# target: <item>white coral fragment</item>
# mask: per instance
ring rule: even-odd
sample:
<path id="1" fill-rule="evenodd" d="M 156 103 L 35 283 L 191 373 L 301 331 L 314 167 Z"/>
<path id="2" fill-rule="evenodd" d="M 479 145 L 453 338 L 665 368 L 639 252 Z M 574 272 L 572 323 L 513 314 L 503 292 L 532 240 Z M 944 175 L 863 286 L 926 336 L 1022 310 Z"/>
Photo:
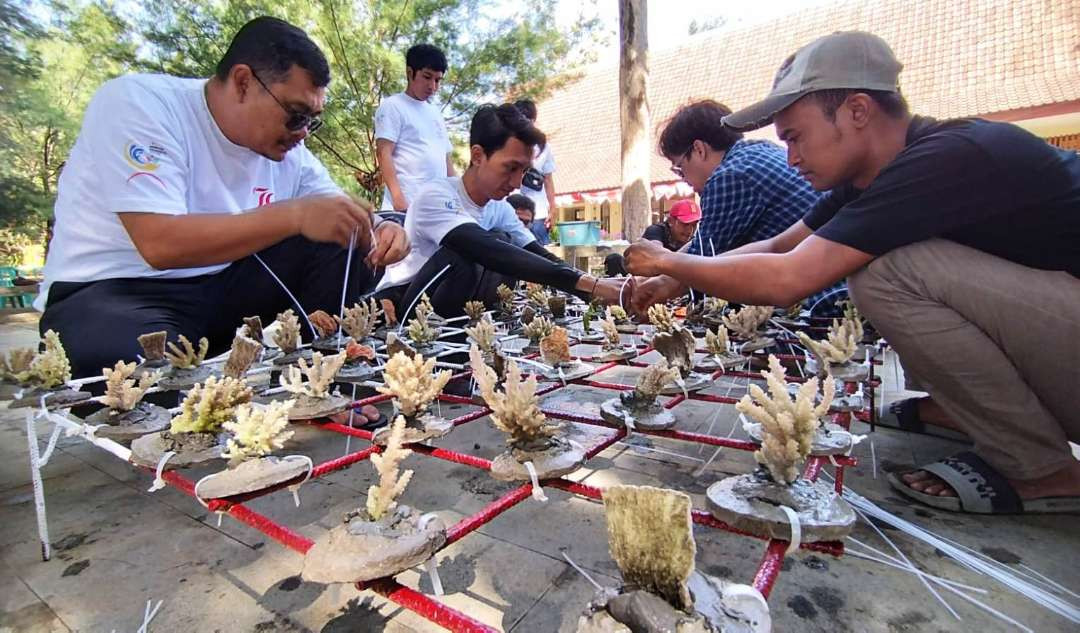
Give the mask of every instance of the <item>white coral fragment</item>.
<path id="1" fill-rule="evenodd" d="M 366 504 L 366 509 L 370 520 L 378 520 L 396 507 L 396 499 L 402 494 L 413 474 L 413 470 L 400 471 L 400 462 L 413 452 L 403 447 L 402 443 L 406 422 L 404 416 L 397 416 L 392 425 L 386 446 L 381 453 L 374 454 L 369 458 L 379 475 L 379 482 L 369 487 Z"/>
<path id="2" fill-rule="evenodd" d="M 238 406 L 235 413 L 235 419 L 224 422 L 223 429 L 233 435 L 228 439 L 222 456 L 229 460 L 231 466 L 235 466 L 244 461 L 267 455 L 282 448 L 287 440 L 293 436 L 294 431 L 289 429 L 289 413 L 296 400 L 289 400 L 270 403 L 264 407 L 257 407 L 249 403 Z"/>
<path id="3" fill-rule="evenodd" d="M 534 375 L 522 381 L 520 368 L 515 361 L 510 360 L 502 390 L 496 390 L 497 377 L 494 370 L 486 365 L 478 348 L 474 344 L 470 349 L 470 361 L 475 381 L 486 404 L 491 410 L 491 420 L 498 429 L 508 434 L 508 444 L 519 445 L 554 436 L 560 427 L 549 422 L 539 408 L 539 403 L 536 394 L 537 382 Z"/>
<path id="4" fill-rule="evenodd" d="M 446 369 L 433 374 L 436 359 L 433 357 L 426 360 L 418 354 L 411 358 L 403 352 L 398 352 L 387 363 L 384 370 L 385 385 L 376 388 L 381 393 L 393 396 L 395 406 L 398 412 L 410 419 L 423 415 L 451 377 L 451 372 Z"/>

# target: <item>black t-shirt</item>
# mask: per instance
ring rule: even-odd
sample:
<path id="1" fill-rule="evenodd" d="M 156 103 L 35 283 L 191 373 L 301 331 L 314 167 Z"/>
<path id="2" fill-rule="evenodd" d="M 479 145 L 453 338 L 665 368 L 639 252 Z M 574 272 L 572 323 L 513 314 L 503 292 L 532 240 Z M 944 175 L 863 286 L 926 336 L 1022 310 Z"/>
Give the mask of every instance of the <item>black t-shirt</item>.
<path id="1" fill-rule="evenodd" d="M 660 222 L 649 226 L 645 229 L 642 235 L 642 239 L 658 241 L 668 250 L 673 251 L 677 251 L 683 245 L 674 241 L 671 233 L 670 228 L 666 222 Z"/>
<path id="2" fill-rule="evenodd" d="M 1032 268 L 1065 271 L 1080 278 L 1080 154 L 1054 147 L 1016 125 L 975 119 L 936 120 L 914 116 L 908 129 L 905 148 L 878 175 L 864 191 L 848 185 L 830 191 L 802 219 L 818 236 L 879 256 L 904 245 L 935 237 L 948 239 Z"/>

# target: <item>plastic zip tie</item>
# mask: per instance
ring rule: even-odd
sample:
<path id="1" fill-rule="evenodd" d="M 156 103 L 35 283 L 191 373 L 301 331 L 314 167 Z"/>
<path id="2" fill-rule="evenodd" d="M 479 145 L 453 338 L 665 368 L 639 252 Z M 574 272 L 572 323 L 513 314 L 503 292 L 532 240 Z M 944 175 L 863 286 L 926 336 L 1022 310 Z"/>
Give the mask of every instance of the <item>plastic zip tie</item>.
<path id="1" fill-rule="evenodd" d="M 791 530 L 791 535 L 789 545 L 785 552 L 785 556 L 789 555 L 796 551 L 801 544 L 801 524 L 797 512 L 793 509 L 785 505 L 778 505 L 779 509 L 785 513 L 788 517 Z"/>
<path id="2" fill-rule="evenodd" d="M 308 469 L 303 480 L 288 487 L 288 488 L 292 494 L 295 505 L 298 509 L 300 506 L 300 502 L 299 491 L 301 486 L 309 480 L 313 472 L 314 465 L 310 457 L 303 455 L 289 455 L 282 458 L 283 461 L 294 460 L 301 460 L 306 461 L 308 465 Z"/>
<path id="3" fill-rule="evenodd" d="M 529 474 L 532 486 L 532 490 L 531 494 L 533 499 L 543 503 L 548 501 L 539 482 L 535 468 L 532 461 L 527 461 L 523 464 Z"/>
<path id="4" fill-rule="evenodd" d="M 166 483 L 161 476 L 166 464 L 172 457 L 177 454 L 173 451 L 167 451 L 160 458 L 155 471 L 155 478 L 147 492 L 155 492 L 165 487 Z"/>
<path id="5" fill-rule="evenodd" d="M 262 264 L 262 265 L 272 277 L 286 293 L 299 310 L 301 315 L 304 319 L 312 333 L 314 340 L 320 336 L 310 320 L 307 312 L 288 288 L 281 280 L 263 260 L 258 253 L 253 253 L 253 257 Z"/>

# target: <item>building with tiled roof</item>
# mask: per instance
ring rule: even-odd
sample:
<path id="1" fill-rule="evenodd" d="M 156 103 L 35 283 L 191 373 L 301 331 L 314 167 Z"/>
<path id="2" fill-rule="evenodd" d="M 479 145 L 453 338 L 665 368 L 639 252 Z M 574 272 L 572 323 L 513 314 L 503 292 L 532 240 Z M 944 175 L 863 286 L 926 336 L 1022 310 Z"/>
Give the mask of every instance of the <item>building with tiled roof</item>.
<path id="1" fill-rule="evenodd" d="M 649 99 L 654 130 L 681 105 L 698 98 L 713 98 L 736 110 L 754 102 L 768 93 L 776 69 L 788 55 L 815 38 L 839 30 L 866 30 L 885 38 L 905 67 L 900 76 L 901 88 L 915 113 L 941 118 L 976 116 L 1016 122 L 1057 144 L 1080 149 L 1080 2 L 1074 0 L 855 0 L 801 11 L 770 22 L 741 29 L 695 35 L 682 46 L 650 53 Z M 618 69 L 617 63 L 591 67 L 583 76 L 539 104 L 539 125 L 547 134 L 557 160 L 555 179 L 561 220 L 602 219 L 607 229 L 617 233 L 622 220 L 605 200 L 617 201 L 621 178 Z M 667 160 L 654 152 L 650 170 L 657 212 L 664 206 L 661 199 L 693 195 L 685 184 L 675 181 Z M 754 134 L 772 138 L 772 126 Z"/>

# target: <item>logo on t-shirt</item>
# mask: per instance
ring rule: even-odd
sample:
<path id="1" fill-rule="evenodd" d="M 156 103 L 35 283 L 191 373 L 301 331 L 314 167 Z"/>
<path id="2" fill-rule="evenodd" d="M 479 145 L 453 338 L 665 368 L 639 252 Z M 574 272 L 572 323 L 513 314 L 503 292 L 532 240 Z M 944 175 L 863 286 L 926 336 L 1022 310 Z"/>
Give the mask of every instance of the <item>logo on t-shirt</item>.
<path id="1" fill-rule="evenodd" d="M 257 206 L 262 207 L 271 204 L 274 192 L 265 187 L 253 187 L 252 193 L 258 196 L 258 201 Z"/>
<path id="2" fill-rule="evenodd" d="M 126 146 L 124 152 L 125 160 L 134 168 L 141 171 L 155 171 L 159 166 L 160 157 L 166 154 L 165 149 L 159 145 L 151 144 L 145 146 L 134 142 L 129 142 Z"/>

